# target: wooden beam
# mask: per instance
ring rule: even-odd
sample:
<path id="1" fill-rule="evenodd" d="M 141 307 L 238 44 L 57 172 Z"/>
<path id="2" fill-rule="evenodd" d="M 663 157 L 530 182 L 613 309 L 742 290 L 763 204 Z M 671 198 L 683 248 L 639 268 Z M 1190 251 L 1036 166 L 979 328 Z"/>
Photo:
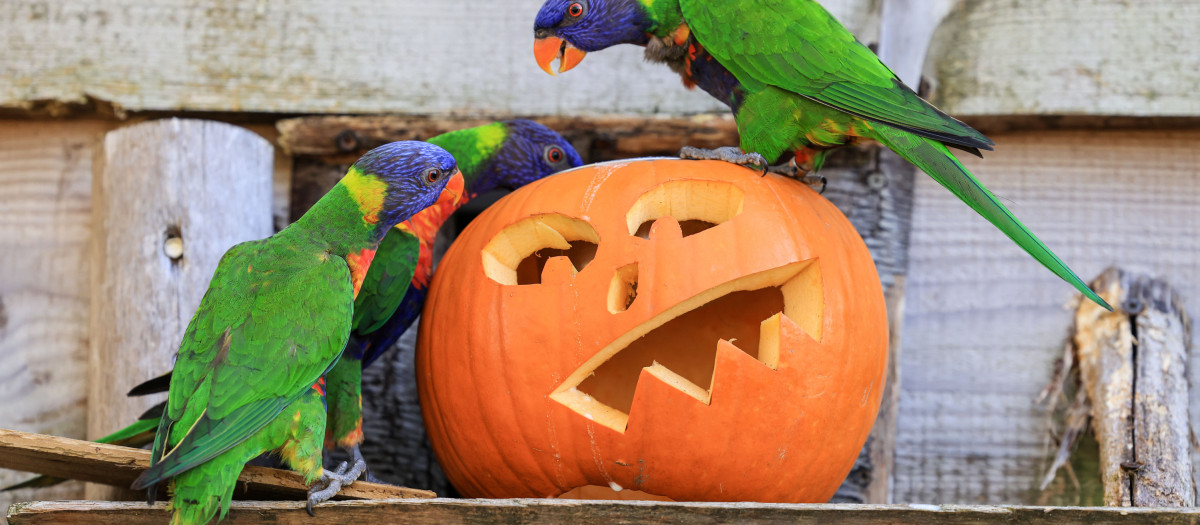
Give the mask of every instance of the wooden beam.
<path id="1" fill-rule="evenodd" d="M 1194 95 L 1194 86 L 1200 84 L 1200 53 L 1163 51 L 1200 49 L 1200 11 L 1193 2 L 1185 7 L 1173 0 L 1143 0 L 1135 3 L 1106 0 L 969 0 L 952 11 L 935 33 L 925 71 L 937 81 L 931 98 L 943 111 L 961 118 L 977 115 L 1067 115 L 1200 116 L 1200 99 Z M 1080 31 L 1089 27 L 1107 27 L 1106 31 Z"/>
<path id="2" fill-rule="evenodd" d="M 1187 373 L 1189 321 L 1179 295 L 1163 281 L 1110 268 L 1091 285 L 1117 309 L 1110 313 L 1089 302 L 1083 302 L 1077 310 L 1075 340 L 1082 381 L 1091 401 L 1093 427 L 1100 445 L 1101 472 L 1107 505 L 1148 507 L 1191 506 L 1194 502 L 1188 410 L 1189 406 Z"/>
<path id="3" fill-rule="evenodd" d="M 561 133 L 586 155 L 595 141 L 601 142 L 597 147 L 608 150 L 608 156 L 589 159 L 593 162 L 604 160 L 658 154 L 663 151 L 677 152 L 684 145 L 707 147 L 736 145 L 738 141 L 736 126 L 731 115 L 724 112 L 682 117 L 625 116 L 564 117 L 537 117 L 533 119 Z M 396 140 L 422 140 L 443 133 L 488 123 L 495 119 L 448 117 L 396 116 L 324 116 L 287 119 L 277 122 L 280 146 L 293 155 L 329 156 L 342 155 L 350 159 L 368 149 Z"/>
<path id="4" fill-rule="evenodd" d="M 1113 525 L 1151 523 L 1162 525 L 1193 524 L 1200 520 L 1200 509 L 1154 509 L 1087 507 L 1034 507 L 903 505 L 796 505 L 753 503 L 683 503 L 522 499 L 502 500 L 432 499 L 333 502 L 316 507 L 315 518 L 307 515 L 302 502 L 234 502 L 222 525 L 271 523 L 304 525 L 362 523 L 405 523 L 415 525 L 450 523 L 468 524 L 555 524 L 576 522 L 626 524 L 677 524 L 714 523 L 824 525 L 937 525 L 941 524 L 988 525 L 1055 525 L 1068 524 Z M 59 524 L 86 524 L 157 525 L 169 518 L 165 504 L 150 506 L 144 503 L 128 502 L 61 501 L 13 504 L 8 515 L 10 525 Z"/>
<path id="5" fill-rule="evenodd" d="M 149 466 L 150 452 L 146 450 L 9 430 L 0 429 L 0 468 L 4 468 L 116 486 L 127 487 Z M 234 495 L 239 498 L 305 500 L 307 486 L 300 475 L 295 472 L 256 466 L 245 466 L 239 479 L 238 491 Z M 436 497 L 433 492 L 358 481 L 337 493 L 336 499 L 383 499 Z"/>

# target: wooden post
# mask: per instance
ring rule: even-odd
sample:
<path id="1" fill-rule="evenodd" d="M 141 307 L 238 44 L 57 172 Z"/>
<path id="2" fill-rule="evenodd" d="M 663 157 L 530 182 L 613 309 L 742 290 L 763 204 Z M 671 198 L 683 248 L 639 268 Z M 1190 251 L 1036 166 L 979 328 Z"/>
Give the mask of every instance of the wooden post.
<path id="1" fill-rule="evenodd" d="M 1194 505 L 1190 440 L 1188 384 L 1187 379 L 1189 321 L 1179 295 L 1162 281 L 1110 268 L 1091 285 L 1117 310 L 1108 312 L 1085 300 L 1077 310 L 1075 339 L 1082 380 L 1092 404 L 1092 425 L 1100 445 L 1100 458 L 1106 505 L 1154 507 Z"/>
<path id="2" fill-rule="evenodd" d="M 127 425 L 163 396 L 129 399 L 125 393 L 134 386 L 170 370 L 184 331 L 202 297 L 222 254 L 235 243 L 266 237 L 272 233 L 272 145 L 255 134 L 237 126 L 209 121 L 172 119 L 147 122 L 109 132 L 95 158 L 93 180 L 91 334 L 89 363 L 88 438 L 99 438 Z M 89 499 L 107 499 L 113 496 L 107 487 L 93 486 L 87 492 Z"/>

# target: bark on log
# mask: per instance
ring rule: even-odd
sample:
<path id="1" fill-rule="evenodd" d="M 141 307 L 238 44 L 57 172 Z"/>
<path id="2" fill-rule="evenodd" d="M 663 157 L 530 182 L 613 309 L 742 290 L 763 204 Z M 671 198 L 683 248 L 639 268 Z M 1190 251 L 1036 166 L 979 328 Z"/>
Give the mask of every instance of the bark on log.
<path id="1" fill-rule="evenodd" d="M 1118 311 L 1108 312 L 1089 302 L 1082 303 L 1077 311 L 1075 342 L 1079 358 L 1082 379 L 1092 403 L 1092 424 L 1100 445 L 1101 472 L 1107 505 L 1148 507 L 1191 506 L 1195 500 L 1192 475 L 1187 376 L 1189 321 L 1178 294 L 1164 282 L 1113 268 L 1103 273 L 1092 285 Z"/>
<path id="2" fill-rule="evenodd" d="M 1186 525 L 1200 521 L 1200 509 L 1155 509 L 1059 507 L 1025 507 L 930 505 L 794 505 L 751 503 L 675 503 L 619 501 L 541 500 L 520 499 L 512 500 L 409 499 L 403 500 L 329 502 L 317 508 L 315 517 L 308 516 L 301 502 L 234 502 L 222 525 L 260 524 L 264 523 L 306 525 L 360 523 L 402 523 L 414 525 L 453 523 L 468 525 L 519 524 L 603 523 L 616 525 L 653 524 L 738 523 L 748 525 L 787 524 L 806 525 L 1062 525 L 1067 524 L 1112 525 L 1152 523 L 1159 525 Z M 52 524 L 127 525 L 159 525 L 168 519 L 166 506 L 131 502 L 64 501 L 23 503 L 11 506 L 8 517 L 11 525 Z"/>
<path id="3" fill-rule="evenodd" d="M 163 399 L 161 395 L 134 399 L 125 397 L 129 388 L 170 370 L 184 331 L 202 297 L 221 256 L 235 243 L 266 237 L 272 233 L 272 146 L 258 135 L 237 126 L 209 121 L 171 119 L 148 122 L 108 132 L 94 162 L 91 321 L 88 406 L 88 437 L 94 440 L 132 423 L 146 409 Z M 112 491 L 98 487 L 88 492 L 89 499 L 109 499 Z"/>
<path id="4" fill-rule="evenodd" d="M 0 429 L 0 468 L 27 471 L 67 479 L 75 479 L 126 488 L 149 466 L 150 452 L 145 450 L 44 435 Z M 250 465 L 245 467 L 240 475 L 235 496 L 240 499 L 279 499 L 305 501 L 308 487 L 300 475 L 292 471 Z M 376 484 L 361 480 L 343 488 L 334 499 L 364 499 L 433 498 L 435 493 L 390 485 Z"/>

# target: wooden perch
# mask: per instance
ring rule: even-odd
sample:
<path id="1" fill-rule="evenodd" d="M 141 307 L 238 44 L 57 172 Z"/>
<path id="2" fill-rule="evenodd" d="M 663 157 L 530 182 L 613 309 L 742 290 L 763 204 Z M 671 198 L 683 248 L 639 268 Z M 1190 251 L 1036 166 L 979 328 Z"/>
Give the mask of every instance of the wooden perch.
<path id="1" fill-rule="evenodd" d="M 401 523 L 416 525 L 449 523 L 470 524 L 522 524 L 533 525 L 570 523 L 669 524 L 712 523 L 826 525 L 931 525 L 950 524 L 1009 525 L 1103 524 L 1108 525 L 1151 523 L 1169 525 L 1194 523 L 1200 519 L 1200 509 L 1148 509 L 1060 507 L 1021 507 L 933 505 L 800 505 L 749 503 L 682 503 L 521 499 L 517 500 L 476 500 L 436 499 L 334 502 L 317 507 L 315 517 L 306 515 L 303 504 L 296 502 L 234 502 L 222 525 L 258 524 L 263 523 L 306 525 L 360 523 Z M 53 524 L 140 525 L 159 525 L 169 519 L 166 506 L 132 502 L 61 501 L 15 504 L 7 515 L 11 525 Z"/>
<path id="2" fill-rule="evenodd" d="M 1194 502 L 1190 447 L 1189 406 L 1187 377 L 1189 321 L 1179 296 L 1165 282 L 1109 268 L 1092 285 L 1118 311 L 1108 312 L 1085 300 L 1077 310 L 1075 339 L 1082 381 L 1092 405 L 1092 425 L 1100 445 L 1101 472 L 1107 505 L 1148 507 L 1191 506 Z"/>
<path id="3" fill-rule="evenodd" d="M 0 468 L 26 471 L 63 478 L 127 487 L 149 466 L 150 452 L 146 450 L 10 430 L 0 429 Z M 290 471 L 247 465 L 242 471 L 235 497 L 242 499 L 277 499 L 306 501 L 307 486 L 300 475 Z M 336 494 L 335 499 L 370 499 L 431 498 L 436 496 L 433 492 L 362 481 L 357 481 Z M 143 503 L 140 508 L 146 510 Z"/>

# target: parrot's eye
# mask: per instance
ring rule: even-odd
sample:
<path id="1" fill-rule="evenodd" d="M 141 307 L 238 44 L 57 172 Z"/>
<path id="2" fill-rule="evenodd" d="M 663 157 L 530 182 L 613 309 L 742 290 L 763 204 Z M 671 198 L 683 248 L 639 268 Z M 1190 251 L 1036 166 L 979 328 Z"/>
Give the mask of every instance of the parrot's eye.
<path id="1" fill-rule="evenodd" d="M 424 179 L 427 184 L 432 184 L 438 181 L 442 177 L 443 173 L 440 169 L 435 168 L 431 168 L 426 170 L 424 175 Z"/>
<path id="2" fill-rule="evenodd" d="M 562 149 L 556 146 L 551 146 L 546 149 L 544 157 L 545 157 L 546 161 L 552 164 L 556 164 L 560 162 L 564 159 L 565 155 Z"/>
<path id="3" fill-rule="evenodd" d="M 577 2 L 571 4 L 568 8 L 567 12 L 569 16 L 577 18 L 583 14 L 583 5 Z"/>

